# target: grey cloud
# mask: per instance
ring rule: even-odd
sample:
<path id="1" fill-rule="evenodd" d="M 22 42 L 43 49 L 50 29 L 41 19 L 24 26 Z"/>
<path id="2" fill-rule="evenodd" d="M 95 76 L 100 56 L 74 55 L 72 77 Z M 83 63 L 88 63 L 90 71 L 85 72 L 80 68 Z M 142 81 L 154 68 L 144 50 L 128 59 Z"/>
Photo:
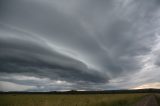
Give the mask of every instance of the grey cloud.
<path id="1" fill-rule="evenodd" d="M 103 74 L 99 74 L 96 70 L 89 69 L 86 65 L 79 61 L 63 55 L 53 50 L 50 50 L 50 48 L 46 46 L 43 42 L 37 44 L 36 42 L 31 41 L 27 39 L 16 39 L 12 38 L 11 40 L 8 36 L 7 40 L 5 39 L 0 40 L 1 41 L 0 46 L 1 53 L 0 54 L 0 68 L 1 72 L 10 73 L 20 73 L 24 74 L 27 73 L 31 73 L 34 75 L 38 75 L 42 77 L 48 77 L 52 79 L 61 80 L 65 80 L 71 82 L 76 82 L 81 81 L 85 83 L 88 82 L 98 83 L 102 83 L 107 82 L 108 78 L 104 78 Z"/>
<path id="2" fill-rule="evenodd" d="M 159 0 L 138 0 L 140 1 L 132 0 L 102 0 L 98 1 L 94 0 L 69 0 L 68 2 L 61 0 L 50 1 L 36 0 L 15 0 L 11 1 L 7 0 L 0 0 L 0 50 L 0 72 L 7 73 L 13 73 L 25 75 L 30 75 L 47 78 L 54 80 L 63 80 L 74 84 L 67 89 L 73 88 L 88 89 L 98 89 L 98 86 L 94 87 L 94 84 L 110 84 L 105 86 L 106 87 L 110 88 L 114 86 L 109 81 L 117 78 L 121 79 L 125 76 L 138 73 L 145 69 L 145 65 L 142 61 L 145 56 L 151 53 L 152 50 L 156 40 L 155 33 L 158 33 L 159 23 L 158 17 L 159 17 Z M 20 81 L 15 81 L 14 83 L 28 84 L 34 82 Z M 134 81 L 125 82 L 126 87 L 130 83 L 134 83 Z M 56 87 L 53 89 L 61 89 L 65 88 L 61 84 L 62 88 Z M 46 89 L 51 89 L 53 86 L 47 86 Z M 104 86 L 98 85 L 102 88 L 104 88 Z"/>

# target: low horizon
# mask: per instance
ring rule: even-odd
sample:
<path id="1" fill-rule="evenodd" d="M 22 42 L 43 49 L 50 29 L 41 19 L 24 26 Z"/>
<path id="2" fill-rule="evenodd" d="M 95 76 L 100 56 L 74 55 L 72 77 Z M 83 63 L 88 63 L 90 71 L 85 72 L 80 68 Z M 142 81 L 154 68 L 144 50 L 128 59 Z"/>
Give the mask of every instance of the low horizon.
<path id="1" fill-rule="evenodd" d="M 0 93 L 33 93 L 35 92 L 35 94 L 40 93 L 54 93 L 52 94 L 56 93 L 60 93 L 60 94 L 62 93 L 63 95 L 63 91 L 65 93 L 71 94 L 69 93 L 73 94 L 71 93 L 75 94 L 74 93 L 76 94 L 76 92 L 79 93 L 77 92 L 82 93 L 80 92 L 84 93 L 83 92 L 87 94 L 88 93 L 92 93 L 99 94 L 103 93 L 101 94 L 106 93 L 116 93 L 114 94 L 123 93 L 151 93 L 149 92 L 153 93 L 151 92 L 155 93 L 159 93 L 160 91 L 160 89 L 158 88 L 146 88 L 142 89 L 140 88 L 138 89 L 117 89 L 103 90 L 73 90 L 75 89 L 69 90 L 59 90 L 47 91 L 27 91 L 29 90 L 25 91 L 0 91 Z"/>

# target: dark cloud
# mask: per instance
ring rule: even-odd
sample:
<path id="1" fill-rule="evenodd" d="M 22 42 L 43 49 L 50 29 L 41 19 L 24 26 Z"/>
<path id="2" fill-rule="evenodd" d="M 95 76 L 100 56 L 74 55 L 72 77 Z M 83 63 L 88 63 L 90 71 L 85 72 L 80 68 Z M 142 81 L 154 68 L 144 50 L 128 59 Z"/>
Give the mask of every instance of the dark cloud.
<path id="1" fill-rule="evenodd" d="M 138 0 L 140 1 L 132 0 L 99 0 L 101 1 L 93 0 L 71 0 L 67 1 L 63 0 L 46 1 L 40 0 L 1 0 L 0 3 L 0 73 L 6 76 L 15 75 L 32 76 L 39 79 L 39 81 L 22 79 L 18 80 L 11 78 L 7 80 L 0 75 L 0 81 L 8 81 L 17 84 L 37 86 L 33 90 L 40 90 L 75 89 L 105 89 L 114 87 L 115 88 L 121 88 L 123 84 L 127 87 L 138 84 L 143 82 L 135 82 L 130 75 L 136 75 L 140 73 L 138 76 L 143 79 L 144 70 L 146 70 L 148 64 L 155 69 L 151 70 L 157 70 L 159 62 L 154 58 L 158 55 L 157 51 L 158 45 L 159 23 L 159 0 Z M 62 84 L 57 86 L 56 81 L 66 81 Z M 55 80 L 55 86 L 51 85 L 46 85 Z M 49 79 L 44 83 L 39 82 L 45 78 Z M 131 79 L 126 82 L 124 76 L 125 76 Z M 149 61 L 149 59 L 154 60 L 152 65 Z M 145 80 L 153 79 L 154 73 L 151 78 Z M 155 68 L 153 64 L 158 64 Z M 112 82 L 116 81 L 116 85 Z M 64 85 L 69 83 L 72 85 Z"/>
<path id="2" fill-rule="evenodd" d="M 104 78 L 103 74 L 99 74 L 96 70 L 89 69 L 86 65 L 79 61 L 66 56 L 59 53 L 53 50 L 49 50 L 51 49 L 45 45 L 46 44 L 42 42 L 38 44 L 35 42 L 31 41 L 27 39 L 11 38 L 13 39 L 7 38 L 7 40 L 5 39 L 0 40 L 0 51 L 1 49 L 0 58 L 0 68 L 0 72 L 11 73 L 21 73 L 23 74 L 28 73 L 32 73 L 32 74 L 53 79 L 61 80 L 65 80 L 71 82 L 76 82 L 80 81 L 85 82 L 102 83 L 107 82 L 108 78 Z"/>

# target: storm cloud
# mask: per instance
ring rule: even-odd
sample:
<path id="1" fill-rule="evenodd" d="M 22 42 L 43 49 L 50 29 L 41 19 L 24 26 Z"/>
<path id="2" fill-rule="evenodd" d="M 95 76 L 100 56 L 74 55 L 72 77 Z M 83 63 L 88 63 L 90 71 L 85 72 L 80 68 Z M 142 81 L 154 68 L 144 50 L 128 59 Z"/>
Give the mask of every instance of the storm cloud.
<path id="1" fill-rule="evenodd" d="M 73 89 L 82 90 L 86 90 L 119 89 L 124 88 L 128 89 L 148 83 L 156 83 L 160 81 L 158 76 L 160 75 L 159 68 L 159 53 L 160 45 L 159 43 L 160 39 L 159 34 L 160 26 L 159 28 L 160 7 L 159 9 L 160 2 L 157 0 L 109 0 L 67 0 L 69 1 L 61 0 L 56 0 L 52 1 L 48 0 L 1 0 L 0 3 L 0 86 L 0 90 L 13 90 L 8 87 L 11 86 L 16 86 L 23 89 L 16 89 L 18 90 L 41 91 L 60 90 L 69 90 Z"/>

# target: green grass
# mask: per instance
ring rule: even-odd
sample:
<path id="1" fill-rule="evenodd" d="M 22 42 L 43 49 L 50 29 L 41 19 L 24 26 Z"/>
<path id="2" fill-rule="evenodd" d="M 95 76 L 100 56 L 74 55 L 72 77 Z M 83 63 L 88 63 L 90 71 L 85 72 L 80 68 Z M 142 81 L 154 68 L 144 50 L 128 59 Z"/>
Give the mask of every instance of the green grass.
<path id="1" fill-rule="evenodd" d="M 146 95 L 144 94 L 90 94 L 72 95 L 66 94 L 68 95 L 63 95 L 45 94 L 0 94 L 0 106 L 129 106 L 131 105 L 140 99 Z"/>

